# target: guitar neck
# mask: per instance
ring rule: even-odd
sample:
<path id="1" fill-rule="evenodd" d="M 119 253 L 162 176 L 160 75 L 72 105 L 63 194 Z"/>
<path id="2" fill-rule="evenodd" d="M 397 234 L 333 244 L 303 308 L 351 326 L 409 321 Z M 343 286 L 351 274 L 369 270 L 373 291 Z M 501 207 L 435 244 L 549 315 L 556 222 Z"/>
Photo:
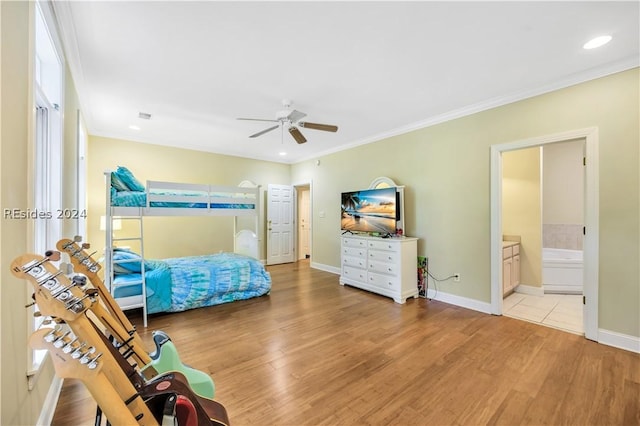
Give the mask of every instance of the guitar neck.
<path id="1" fill-rule="evenodd" d="M 139 424 L 154 424 L 155 420 L 152 414 L 134 386 L 129 371 L 125 370 L 113 351 L 118 352 L 105 338 L 103 334 L 96 330 L 95 326 L 84 314 L 74 321 L 68 323 L 73 333 L 81 339 L 90 343 L 98 352 L 103 353 L 103 366 L 102 370 L 108 381 L 115 389 L 121 401 L 127 401 L 126 406 L 129 412 L 135 414 L 135 418 L 142 417 L 138 421 Z M 96 392 L 100 392 L 100 388 L 96 388 Z M 96 398 L 96 396 L 92 391 L 92 395 Z M 105 411 L 103 406 L 100 407 Z"/>
<path id="2" fill-rule="evenodd" d="M 100 265 L 88 254 L 84 250 L 77 242 L 67 239 L 62 239 L 57 244 L 58 249 L 68 254 L 76 270 L 86 275 L 89 279 L 92 285 L 98 292 L 100 299 L 106 308 L 108 314 L 104 310 L 100 304 L 94 304 L 90 308 L 98 318 L 99 317 L 111 334 L 122 343 L 131 340 L 130 346 L 133 348 L 137 362 L 142 366 L 148 365 L 151 361 L 142 339 L 133 326 L 110 292 L 106 288 L 103 281 L 99 276 Z M 151 367 L 145 374 L 153 375 L 155 373 Z"/>
<path id="3" fill-rule="evenodd" d="M 109 354 L 102 352 L 98 346 L 77 336 L 71 337 L 60 329 L 40 329 L 32 334 L 29 340 L 30 346 L 35 349 L 48 350 L 57 375 L 62 378 L 72 378 L 80 380 L 89 391 L 111 424 L 118 425 L 158 425 L 157 421 L 146 407 L 144 411 L 140 411 L 138 406 L 127 405 L 119 390 L 121 382 L 114 382 L 107 372 L 114 365 L 109 359 Z M 135 398 L 142 401 L 140 397 Z"/>
<path id="4" fill-rule="evenodd" d="M 149 355 L 145 350 L 139 335 L 135 332 L 131 335 L 123 328 L 122 324 L 107 311 L 103 306 L 98 303 L 94 303 L 89 309 L 102 324 L 106 327 L 110 334 L 116 338 L 120 344 L 123 344 L 132 351 L 132 355 L 135 360 L 141 367 L 146 366 L 151 363 L 151 359 Z M 152 376 L 155 375 L 155 371 L 151 370 L 148 375 Z M 147 369 L 154 369 L 150 365 Z"/>

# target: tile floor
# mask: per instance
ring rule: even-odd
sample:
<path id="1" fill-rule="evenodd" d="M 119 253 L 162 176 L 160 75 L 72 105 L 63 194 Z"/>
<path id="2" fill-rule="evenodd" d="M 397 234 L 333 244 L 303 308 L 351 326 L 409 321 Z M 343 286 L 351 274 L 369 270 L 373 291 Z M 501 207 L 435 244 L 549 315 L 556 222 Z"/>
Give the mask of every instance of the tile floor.
<path id="1" fill-rule="evenodd" d="M 583 312 L 582 295 L 543 294 L 545 296 L 536 296 L 518 293 L 513 293 L 503 300 L 503 315 L 524 320 L 544 325 L 578 334 L 584 334 L 583 319 Z"/>

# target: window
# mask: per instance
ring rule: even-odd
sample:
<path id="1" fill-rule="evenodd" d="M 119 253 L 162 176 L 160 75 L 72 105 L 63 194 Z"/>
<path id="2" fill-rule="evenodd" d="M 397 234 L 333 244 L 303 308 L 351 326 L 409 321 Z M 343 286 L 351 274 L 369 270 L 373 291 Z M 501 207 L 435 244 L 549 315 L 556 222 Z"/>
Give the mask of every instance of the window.
<path id="1" fill-rule="evenodd" d="M 56 219 L 56 213 L 61 209 L 62 189 L 62 139 L 63 63 L 60 46 L 55 34 L 50 30 L 55 28 L 52 14 L 49 8 L 50 4 L 37 2 L 35 9 L 35 56 L 34 60 L 35 116 L 34 167 L 32 171 L 34 184 L 33 201 L 33 208 L 44 213 L 34 220 L 34 235 L 33 248 L 36 253 L 43 253 L 48 249 L 55 247 L 56 242 L 61 238 L 61 221 Z M 29 351 L 32 370 L 27 373 L 31 381 L 35 376 L 47 351 Z M 33 310 L 29 312 L 30 330 L 34 331 L 43 326 L 45 318 L 32 316 L 38 306 L 34 306 Z"/>

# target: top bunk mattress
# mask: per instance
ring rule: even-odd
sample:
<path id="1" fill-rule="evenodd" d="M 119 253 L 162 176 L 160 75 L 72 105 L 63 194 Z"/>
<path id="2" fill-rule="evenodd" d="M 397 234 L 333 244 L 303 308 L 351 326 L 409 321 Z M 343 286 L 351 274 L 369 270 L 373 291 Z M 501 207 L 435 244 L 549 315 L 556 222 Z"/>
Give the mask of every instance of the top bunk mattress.
<path id="1" fill-rule="evenodd" d="M 117 171 L 109 171 L 104 173 L 109 177 L 108 195 L 108 202 L 112 209 L 112 215 L 125 214 L 147 215 L 258 215 L 259 188 L 253 188 L 152 181 L 148 181 L 143 186 L 125 167 L 119 166 Z"/>

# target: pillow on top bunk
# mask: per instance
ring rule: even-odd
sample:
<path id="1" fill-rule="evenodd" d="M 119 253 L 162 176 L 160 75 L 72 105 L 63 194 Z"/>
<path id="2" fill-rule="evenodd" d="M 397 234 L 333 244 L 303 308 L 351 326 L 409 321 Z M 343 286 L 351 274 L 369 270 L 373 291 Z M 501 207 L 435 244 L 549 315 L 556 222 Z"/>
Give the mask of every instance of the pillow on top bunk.
<path id="1" fill-rule="evenodd" d="M 140 192 L 144 192 L 145 188 L 133 175 L 127 168 L 122 166 L 118 166 L 117 170 L 111 173 L 111 186 L 117 191 Z"/>
<path id="2" fill-rule="evenodd" d="M 112 172 L 111 175 L 111 187 L 117 191 L 130 191 L 130 190 L 124 181 L 118 176 L 117 172 Z"/>

